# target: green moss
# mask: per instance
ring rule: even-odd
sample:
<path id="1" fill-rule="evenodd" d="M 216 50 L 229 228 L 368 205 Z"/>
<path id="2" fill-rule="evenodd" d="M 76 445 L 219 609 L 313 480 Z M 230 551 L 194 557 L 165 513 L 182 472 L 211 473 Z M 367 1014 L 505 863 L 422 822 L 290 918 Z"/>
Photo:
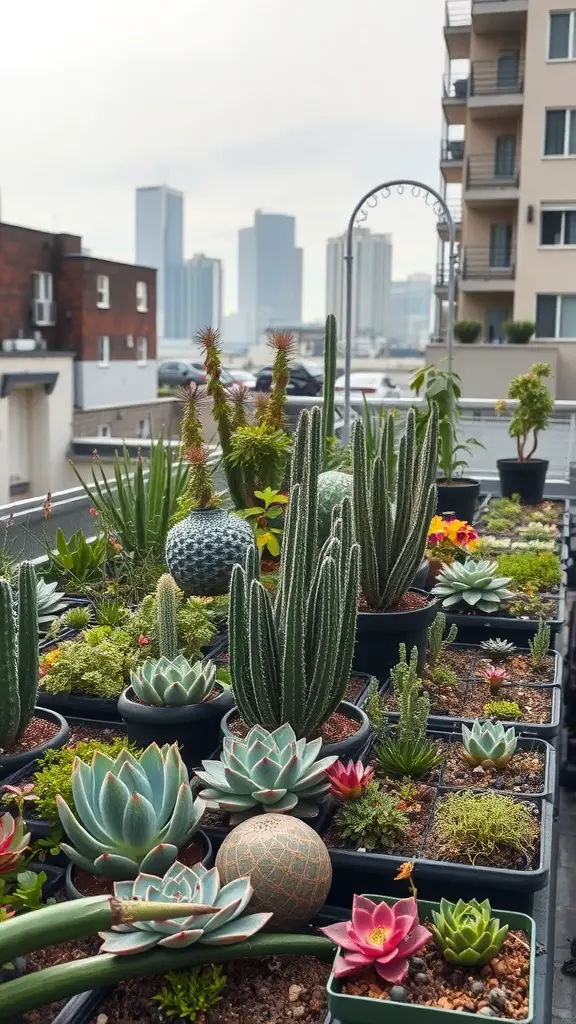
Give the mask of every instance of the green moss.
<path id="1" fill-rule="evenodd" d="M 486 718 L 492 718 L 501 721 L 514 721 L 523 719 L 523 713 L 517 702 L 505 700 L 490 700 L 484 706 L 483 713 Z"/>
<path id="2" fill-rule="evenodd" d="M 456 855 L 474 863 L 479 859 L 494 866 L 514 867 L 519 852 L 527 855 L 529 861 L 534 849 L 537 829 L 530 805 L 511 797 L 493 793 L 481 793 L 465 792 L 451 794 L 440 800 L 436 807 L 434 827 L 434 833 L 450 852 L 450 856 Z M 504 858 L 506 863 L 493 863 L 496 856 Z"/>
<path id="3" fill-rule="evenodd" d="M 112 757 L 116 757 L 122 749 L 127 748 L 136 754 L 138 749 L 134 744 L 130 744 L 125 737 L 120 736 L 108 743 L 97 740 L 83 741 L 72 747 L 46 751 L 39 760 L 38 768 L 34 775 L 35 812 L 39 817 L 54 823 L 59 823 L 56 801 L 57 794 L 61 794 L 71 808 L 74 809 L 71 781 L 72 769 L 76 755 L 83 761 L 89 762 L 96 751 L 100 751 Z"/>
<path id="4" fill-rule="evenodd" d="M 131 645 L 131 638 L 122 630 L 102 626 L 86 631 L 79 639 L 62 643 L 55 652 L 51 652 L 41 660 L 41 671 L 46 671 L 40 681 L 40 689 L 50 693 L 62 693 L 67 692 L 80 693 L 104 699 L 112 699 L 119 696 L 125 684 L 127 655 Z"/>
<path id="5" fill-rule="evenodd" d="M 547 551 L 540 552 L 530 551 L 501 554 L 497 559 L 500 574 L 511 578 L 513 585 L 520 587 L 532 585 L 542 592 L 549 592 L 557 587 L 561 580 L 562 572 L 560 559 L 555 552 Z"/>

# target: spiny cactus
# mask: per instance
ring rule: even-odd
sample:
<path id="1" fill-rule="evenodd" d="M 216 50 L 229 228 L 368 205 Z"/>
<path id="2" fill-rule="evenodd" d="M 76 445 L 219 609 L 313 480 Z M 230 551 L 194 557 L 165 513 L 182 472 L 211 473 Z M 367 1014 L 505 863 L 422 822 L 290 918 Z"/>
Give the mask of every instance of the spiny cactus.
<path id="1" fill-rule="evenodd" d="M 7 750 L 22 736 L 33 717 L 39 680 L 39 665 L 37 627 L 38 616 L 37 607 L 37 583 L 35 570 L 30 562 L 22 562 L 19 567 L 17 613 L 11 587 L 7 580 L 0 580 L 0 681 L 2 688 L 2 706 L 0 716 L 0 748 Z"/>
<path id="2" fill-rule="evenodd" d="M 352 446 L 354 535 L 361 548 L 361 588 L 369 608 L 379 611 L 393 608 L 406 592 L 424 556 L 429 524 L 435 509 L 436 497 L 435 479 L 438 443 L 438 410 L 434 405 L 420 449 L 416 443 L 416 422 L 414 410 L 408 412 L 405 432 L 400 441 L 397 460 L 395 460 L 394 417 L 390 413 L 382 425 L 379 448 L 373 461 L 368 456 L 364 426 L 361 420 L 355 421 Z"/>
<path id="3" fill-rule="evenodd" d="M 432 666 L 436 666 L 442 656 L 456 640 L 458 628 L 454 623 L 451 626 L 445 638 L 444 635 L 446 624 L 446 617 L 444 613 L 439 612 L 428 629 L 427 658 L 428 663 Z"/>
<path id="4" fill-rule="evenodd" d="M 540 619 L 537 632 L 534 637 L 529 639 L 528 643 L 532 665 L 535 670 L 541 668 L 547 655 L 550 646 L 551 632 L 550 626 Z"/>
<path id="5" fill-rule="evenodd" d="M 326 319 L 324 341 L 324 372 L 322 418 L 322 431 L 324 447 L 324 467 L 326 467 L 330 449 L 330 441 L 334 436 L 334 393 L 336 374 L 337 348 L 337 323 L 334 315 L 330 313 Z"/>
<path id="6" fill-rule="evenodd" d="M 178 602 L 177 598 L 178 589 L 173 577 L 168 573 L 164 573 L 158 581 L 156 591 L 159 637 L 159 646 L 160 656 L 172 661 L 176 658 L 178 651 L 178 635 L 177 622 Z"/>
<path id="7" fill-rule="evenodd" d="M 239 711 L 247 726 L 260 725 L 271 731 L 288 722 L 298 738 L 313 738 L 342 701 L 350 675 L 355 632 L 359 579 L 359 549 L 352 539 L 352 518 L 348 499 L 333 516 L 331 534 L 319 553 L 317 549 L 318 474 L 322 459 L 321 414 L 318 408 L 302 412 L 295 436 L 291 466 L 290 496 L 285 520 L 278 590 L 274 600 L 258 579 L 258 560 L 254 549 L 248 550 L 245 566 L 234 566 L 230 590 L 229 643 L 232 684 Z"/>
<path id="8" fill-rule="evenodd" d="M 399 646 L 399 661 L 391 670 L 391 677 L 398 704 L 399 713 L 398 730 L 399 737 L 406 739 L 422 737 L 425 733 L 430 709 L 430 701 L 427 693 L 423 692 L 422 683 L 417 673 L 418 651 L 416 647 L 412 649 L 409 663 L 407 659 L 406 645 L 402 642 Z"/>

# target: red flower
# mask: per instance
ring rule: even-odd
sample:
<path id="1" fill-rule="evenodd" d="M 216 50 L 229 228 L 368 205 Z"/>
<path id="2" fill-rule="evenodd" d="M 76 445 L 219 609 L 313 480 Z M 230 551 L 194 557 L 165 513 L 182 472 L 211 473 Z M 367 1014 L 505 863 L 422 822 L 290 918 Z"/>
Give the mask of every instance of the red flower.
<path id="1" fill-rule="evenodd" d="M 89 514 L 93 516 L 98 516 L 99 514 L 99 512 L 93 507 L 92 506 L 89 510 Z"/>
<path id="2" fill-rule="evenodd" d="M 445 538 L 445 534 L 441 532 L 437 532 L 429 535 L 428 540 L 428 546 L 433 547 L 442 543 Z"/>
<path id="3" fill-rule="evenodd" d="M 326 771 L 331 784 L 330 789 L 332 794 L 340 800 L 357 799 L 361 797 L 367 785 L 372 781 L 374 774 L 374 769 L 370 767 L 365 767 L 359 759 L 355 764 L 351 759 L 346 766 L 340 761 L 333 763 Z"/>
<path id="4" fill-rule="evenodd" d="M 151 644 L 151 638 L 142 634 L 141 634 L 138 639 L 138 645 L 143 646 Z"/>

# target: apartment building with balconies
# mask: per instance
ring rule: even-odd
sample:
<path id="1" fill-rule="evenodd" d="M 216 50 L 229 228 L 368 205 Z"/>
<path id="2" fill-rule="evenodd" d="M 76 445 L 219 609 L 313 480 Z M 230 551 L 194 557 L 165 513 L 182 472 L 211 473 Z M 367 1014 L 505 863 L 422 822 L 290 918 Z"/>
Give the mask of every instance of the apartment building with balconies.
<path id="1" fill-rule="evenodd" d="M 570 376 L 576 393 L 576 0 L 447 0 L 445 24 L 446 68 L 442 91 L 443 129 L 440 152 L 441 187 L 456 223 L 458 247 L 457 275 L 457 318 L 481 322 L 484 342 L 503 342 L 503 323 L 510 319 L 536 321 L 536 340 L 566 344 L 563 358 L 574 362 Z M 448 287 L 447 225 L 441 217 L 438 225 L 439 255 L 437 271 L 435 333 L 441 338 L 445 324 Z"/>

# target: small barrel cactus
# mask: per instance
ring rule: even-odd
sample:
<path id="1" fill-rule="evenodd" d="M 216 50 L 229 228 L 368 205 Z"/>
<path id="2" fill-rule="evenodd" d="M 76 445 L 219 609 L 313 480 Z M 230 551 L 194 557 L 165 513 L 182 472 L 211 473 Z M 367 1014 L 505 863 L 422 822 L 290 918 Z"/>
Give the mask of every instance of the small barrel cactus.
<path id="1" fill-rule="evenodd" d="M 33 718 L 38 686 L 39 674 L 37 598 L 37 584 L 35 571 L 31 563 L 21 562 L 18 575 L 18 598 L 16 610 L 12 589 L 8 581 L 0 578 L 0 678 L 2 690 L 2 707 L 0 715 L 0 750 L 6 752 L 22 736 Z"/>
<path id="2" fill-rule="evenodd" d="M 492 916 L 491 906 L 488 900 L 479 903 L 474 899 L 469 902 L 459 901 L 454 905 L 442 897 L 439 911 L 432 911 L 433 923 L 431 929 L 435 942 L 447 963 L 463 967 L 478 967 L 484 965 L 497 956 L 508 934 L 508 925 L 500 926 L 500 921 Z"/>
<path id="3" fill-rule="evenodd" d="M 242 916 L 252 897 L 253 891 L 249 877 L 239 877 L 221 888 L 219 871 L 216 867 L 208 870 L 200 864 L 190 868 L 176 861 L 161 878 L 148 873 L 139 875 L 135 881 L 116 882 L 114 886 L 115 896 L 119 899 L 175 904 L 175 918 L 167 921 L 138 921 L 113 927 L 111 932 L 99 933 L 104 943 L 99 951 L 116 954 L 133 954 L 146 951 L 157 945 L 167 948 L 182 948 L 196 943 L 216 946 L 241 942 L 258 932 L 272 917 L 272 913 L 256 913 Z M 215 908 L 212 913 L 184 918 L 176 916 L 178 903 L 207 905 Z"/>
<path id="4" fill-rule="evenodd" d="M 474 766 L 493 767 L 502 767 L 509 762 L 515 752 L 517 745 L 517 739 L 513 725 L 507 729 L 499 722 L 486 721 L 482 723 L 476 718 L 470 730 L 466 725 L 462 725 L 462 738 L 464 749 L 463 757 L 470 764 Z"/>
<path id="5" fill-rule="evenodd" d="M 5 813 L 0 816 L 0 876 L 14 871 L 17 867 L 29 844 L 31 837 L 30 833 L 25 833 L 22 818 L 14 819 L 10 813 Z"/>
<path id="6" fill-rule="evenodd" d="M 162 707 L 171 707 L 198 704 L 206 700 L 214 688 L 216 677 L 216 666 L 208 659 L 191 665 L 183 655 L 178 655 L 172 660 L 162 656 L 159 660 L 148 659 L 135 671 L 131 671 L 131 685 L 135 696 L 145 704 Z"/>
<path id="7" fill-rule="evenodd" d="M 114 760 L 101 752 L 95 752 L 90 766 L 76 757 L 72 773 L 72 790 L 76 816 L 61 796 L 57 796 L 58 811 L 61 823 L 72 845 L 62 843 L 62 849 L 74 864 L 86 871 L 121 881 L 137 877 L 140 872 L 163 872 L 175 862 L 178 853 L 190 840 L 199 827 L 205 807 L 204 800 L 193 798 L 187 771 L 176 744 L 160 748 L 154 742 L 137 758 L 124 748 Z"/>
<path id="8" fill-rule="evenodd" d="M 511 577 L 497 577 L 498 566 L 495 561 L 483 560 L 477 561 L 469 557 L 464 563 L 454 562 L 449 565 L 444 565 L 437 577 L 437 583 L 431 592 L 441 597 L 443 608 L 453 608 L 462 604 L 472 609 L 490 614 L 496 612 L 502 602 L 514 596 L 506 587 Z"/>
<path id="9" fill-rule="evenodd" d="M 322 742 L 321 737 L 308 743 L 303 739 L 298 741 L 290 725 L 286 724 L 271 732 L 259 726 L 253 727 L 244 740 L 233 737 L 225 737 L 220 761 L 208 760 L 203 762 L 204 771 L 196 771 L 197 775 L 208 788 L 200 793 L 209 808 L 231 813 L 233 823 L 260 812 L 288 813 L 301 818 L 312 817 L 319 813 L 318 801 L 329 792 L 330 781 L 326 773 L 337 757 L 333 756 L 316 761 Z"/>

